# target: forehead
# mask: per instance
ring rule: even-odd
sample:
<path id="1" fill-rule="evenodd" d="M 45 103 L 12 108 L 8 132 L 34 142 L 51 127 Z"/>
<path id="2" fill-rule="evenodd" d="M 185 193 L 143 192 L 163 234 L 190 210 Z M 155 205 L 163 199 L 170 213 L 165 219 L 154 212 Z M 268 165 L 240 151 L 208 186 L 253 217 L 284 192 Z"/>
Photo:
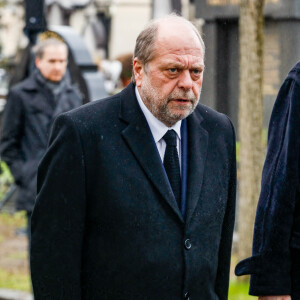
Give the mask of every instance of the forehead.
<path id="1" fill-rule="evenodd" d="M 172 22 L 168 23 L 159 25 L 155 44 L 155 48 L 156 54 L 154 60 L 159 58 L 163 59 L 165 63 L 175 61 L 179 63 L 188 64 L 197 64 L 204 65 L 204 55 L 202 47 L 198 37 L 191 27 L 186 24 L 179 22 Z"/>
<path id="2" fill-rule="evenodd" d="M 57 44 L 59 45 L 49 45 L 44 48 L 44 51 L 42 59 L 66 59 L 68 54 L 67 52 L 67 48 L 66 46 L 62 44 Z"/>

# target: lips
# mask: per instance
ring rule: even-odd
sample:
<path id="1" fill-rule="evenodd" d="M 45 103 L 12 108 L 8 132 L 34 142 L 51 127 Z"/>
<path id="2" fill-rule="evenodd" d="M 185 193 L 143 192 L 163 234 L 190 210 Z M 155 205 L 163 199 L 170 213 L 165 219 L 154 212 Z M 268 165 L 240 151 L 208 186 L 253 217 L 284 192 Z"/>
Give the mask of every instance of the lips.
<path id="1" fill-rule="evenodd" d="M 175 99 L 175 101 L 184 102 L 190 102 L 190 100 L 184 99 Z"/>
<path id="2" fill-rule="evenodd" d="M 173 99 L 170 101 L 172 101 L 179 104 L 185 104 L 193 102 L 192 101 L 188 99 Z"/>

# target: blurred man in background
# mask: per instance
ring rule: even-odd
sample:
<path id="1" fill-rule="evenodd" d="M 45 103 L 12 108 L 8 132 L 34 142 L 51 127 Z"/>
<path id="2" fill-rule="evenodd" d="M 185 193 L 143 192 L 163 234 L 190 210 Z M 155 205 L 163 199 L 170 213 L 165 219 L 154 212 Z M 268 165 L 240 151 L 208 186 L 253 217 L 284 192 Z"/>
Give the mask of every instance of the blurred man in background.
<path id="1" fill-rule="evenodd" d="M 0 146 L 1 159 L 6 162 L 10 169 L 18 189 L 18 194 L 16 205 L 16 210 L 26 210 L 29 225 L 36 195 L 37 175 L 38 163 L 46 151 L 49 133 L 52 122 L 59 113 L 65 112 L 81 105 L 82 101 L 81 95 L 74 86 L 72 86 L 66 73 L 68 60 L 68 50 L 67 46 L 63 41 L 53 38 L 49 38 L 38 43 L 34 48 L 36 68 L 28 78 L 13 87 L 9 92 L 3 118 Z"/>

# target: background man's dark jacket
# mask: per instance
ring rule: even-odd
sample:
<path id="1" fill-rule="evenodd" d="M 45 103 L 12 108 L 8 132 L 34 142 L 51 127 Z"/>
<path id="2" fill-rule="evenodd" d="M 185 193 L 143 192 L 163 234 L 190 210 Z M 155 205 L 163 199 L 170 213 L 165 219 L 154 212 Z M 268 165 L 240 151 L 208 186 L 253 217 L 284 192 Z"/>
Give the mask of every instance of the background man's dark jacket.
<path id="1" fill-rule="evenodd" d="M 187 215 L 185 223 L 172 192 L 148 124 L 137 102 L 133 83 L 119 94 L 105 100 L 94 102 L 61 116 L 56 120 L 50 140 L 50 146 L 39 168 L 38 188 L 39 192 L 32 218 L 31 271 L 35 300 L 46 299 L 123 299 L 180 300 L 188 290 L 191 300 L 227 299 L 231 246 L 234 220 L 236 179 L 234 130 L 228 118 L 202 105 L 198 105 L 195 111 L 188 119 L 188 137 L 189 165 L 187 197 Z"/>
<path id="2" fill-rule="evenodd" d="M 24 210 L 32 212 L 36 195 L 36 177 L 38 165 L 47 148 L 48 138 L 53 120 L 58 114 L 80 106 L 83 103 L 81 97 L 75 88 L 68 82 L 65 83 L 64 88 L 55 102 L 52 93 L 37 79 L 38 72 L 34 72 L 30 77 L 13 87 L 10 91 L 4 113 L 2 127 L 0 149 L 1 157 L 9 166 L 19 190 L 17 202 L 17 210 Z"/>
<path id="3" fill-rule="evenodd" d="M 253 250 L 253 256 L 243 261 L 237 265 L 236 270 L 237 275 L 251 274 L 250 295 L 281 295 L 292 294 L 292 299 L 300 300 L 300 190 L 300 173 L 300 61 L 288 75 L 281 88 L 274 106 L 269 126 L 268 150 L 262 177 L 261 193 L 258 205 L 254 231 Z"/>

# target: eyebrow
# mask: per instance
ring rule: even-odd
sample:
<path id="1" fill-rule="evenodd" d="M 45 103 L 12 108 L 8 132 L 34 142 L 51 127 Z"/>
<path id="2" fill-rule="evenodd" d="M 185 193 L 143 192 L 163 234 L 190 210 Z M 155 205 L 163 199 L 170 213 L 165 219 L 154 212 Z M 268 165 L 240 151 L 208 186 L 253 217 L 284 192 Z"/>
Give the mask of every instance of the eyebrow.
<path id="1" fill-rule="evenodd" d="M 179 62 L 174 62 L 168 61 L 170 62 L 165 62 L 165 66 L 171 68 L 185 68 L 185 65 Z M 194 65 L 189 69 L 198 69 L 202 68 L 203 69 L 205 68 L 204 64 L 198 64 L 198 63 Z"/>

